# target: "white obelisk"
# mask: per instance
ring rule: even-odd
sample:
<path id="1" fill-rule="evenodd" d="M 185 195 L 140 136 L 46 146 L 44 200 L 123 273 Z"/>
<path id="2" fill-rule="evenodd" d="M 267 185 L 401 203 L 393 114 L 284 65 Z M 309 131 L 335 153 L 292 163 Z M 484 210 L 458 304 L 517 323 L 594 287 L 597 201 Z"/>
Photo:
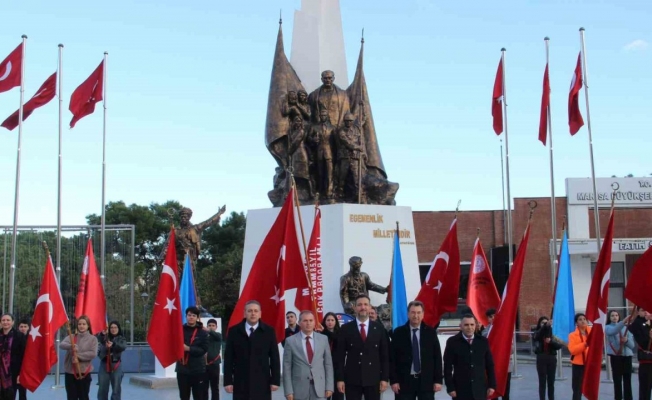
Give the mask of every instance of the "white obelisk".
<path id="1" fill-rule="evenodd" d="M 295 10 L 290 63 L 294 68 L 308 93 L 312 91 L 321 85 L 320 73 L 325 70 L 332 70 L 335 74 L 335 84 L 343 89 L 349 85 L 346 61 L 340 4 L 340 0 L 301 0 L 301 10 Z"/>

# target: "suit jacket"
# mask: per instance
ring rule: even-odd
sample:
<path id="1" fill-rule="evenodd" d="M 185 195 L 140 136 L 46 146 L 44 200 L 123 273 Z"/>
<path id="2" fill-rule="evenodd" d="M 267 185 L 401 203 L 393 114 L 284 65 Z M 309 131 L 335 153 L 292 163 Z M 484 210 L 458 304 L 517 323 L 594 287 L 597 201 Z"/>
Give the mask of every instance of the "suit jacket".
<path id="1" fill-rule="evenodd" d="M 230 328 L 228 332 L 224 354 L 223 370 L 224 374 L 224 386 L 234 385 L 233 399 L 271 399 L 271 392 L 270 385 L 280 386 L 280 362 L 277 339 L 275 333 L 274 328 L 261 322 L 250 338 L 245 329 L 245 319 L 242 322 Z"/>
<path id="2" fill-rule="evenodd" d="M 421 365 L 420 380 L 421 386 L 420 391 L 425 392 L 434 392 L 434 383 L 443 384 L 442 356 L 440 344 L 435 330 L 423 323 L 420 326 L 419 352 Z M 393 333 L 393 338 L 390 344 L 391 354 L 390 378 L 392 384 L 397 383 L 401 385 L 405 385 L 412 379 L 411 374 L 411 370 L 413 362 L 412 345 L 412 331 L 409 322 L 395 329 Z"/>
<path id="3" fill-rule="evenodd" d="M 494 363 L 487 339 L 478 334 L 473 337 L 472 344 L 468 343 L 461 332 L 447 340 L 444 356 L 444 373 L 447 392 L 455 391 L 458 399 L 467 399 L 484 400 L 488 397 L 486 392 L 488 388 L 496 388 L 496 379 L 494 369 Z"/>
<path id="4" fill-rule="evenodd" d="M 335 377 L 337 381 L 343 381 L 346 385 L 371 386 L 377 385 L 382 381 L 389 381 L 389 347 L 387 335 L 385 329 L 381 323 L 368 320 L 366 328 L 367 338 L 363 343 L 356 320 L 345 324 L 340 328 L 337 340 Z"/>
<path id="5" fill-rule="evenodd" d="M 312 336 L 314 344 L 312 364 L 308 363 L 307 356 L 304 350 L 304 340 L 302 334 L 298 333 L 292 336 L 287 338 L 284 350 L 283 369 L 283 383 L 285 396 L 293 394 L 295 399 L 308 399 L 310 395 L 310 381 L 313 380 L 316 393 L 320 397 L 324 397 L 325 391 L 334 391 L 334 375 L 330 348 L 327 337 L 315 331 Z"/>

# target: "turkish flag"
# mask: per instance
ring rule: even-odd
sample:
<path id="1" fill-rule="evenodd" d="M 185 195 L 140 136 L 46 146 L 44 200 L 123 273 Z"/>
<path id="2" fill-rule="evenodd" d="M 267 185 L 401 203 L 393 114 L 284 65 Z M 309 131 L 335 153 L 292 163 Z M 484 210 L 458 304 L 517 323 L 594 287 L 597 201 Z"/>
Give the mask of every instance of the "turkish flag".
<path id="1" fill-rule="evenodd" d="M 581 52 L 578 56 L 577 64 L 572 79 L 569 93 L 568 106 L 568 115 L 570 134 L 574 136 L 584 124 L 584 123 L 579 106 L 579 92 L 583 85 L 581 58 L 582 57 Z"/>
<path id="2" fill-rule="evenodd" d="M 290 289 L 304 287 L 306 279 L 303 262 L 299 247 L 293 208 L 293 189 L 291 189 L 275 221 L 260 247 L 233 312 L 228 326 L 231 327 L 241 322 L 244 316 L 244 306 L 250 299 L 260 302 L 263 322 L 274 327 L 278 344 L 284 339 L 285 327 L 285 291 Z"/>
<path id="3" fill-rule="evenodd" d="M 317 322 L 321 322 L 323 318 L 323 277 L 321 251 L 321 210 L 317 207 L 315 210 L 315 214 L 313 227 L 307 250 L 308 254 L 308 266 L 306 271 L 311 281 L 312 291 L 306 282 L 303 288 L 298 288 L 296 293 L 295 306 L 299 311 L 308 310 L 312 310 L 316 316 Z"/>
<path id="4" fill-rule="evenodd" d="M 498 136 L 503 132 L 503 115 L 502 104 L 504 100 L 504 92 L 503 69 L 503 62 L 502 57 L 499 63 L 497 71 L 493 90 L 492 103 L 493 129 Z"/>
<path id="5" fill-rule="evenodd" d="M 459 294 L 460 260 L 459 247 L 457 235 L 457 219 L 454 219 L 447 234 L 436 255 L 432 263 L 427 275 L 416 299 L 424 304 L 425 308 L 424 319 L 425 323 L 433 327 L 438 324 L 443 314 L 447 312 L 456 312 Z"/>
<path id="6" fill-rule="evenodd" d="M 23 122 L 32 114 L 32 112 L 36 109 L 50 102 L 55 97 L 56 89 L 57 73 L 55 72 L 45 81 L 31 99 L 26 102 L 23 106 Z M 17 110 L 7 118 L 0 126 L 1 126 L 11 131 L 19 125 L 19 110 Z"/>
<path id="7" fill-rule="evenodd" d="M 545 146 L 547 141 L 548 115 L 548 111 L 550 104 L 550 90 L 549 73 L 549 69 L 548 64 L 546 64 L 543 81 L 543 89 L 542 96 L 540 117 L 539 134 L 539 139 Z"/>
<path id="8" fill-rule="evenodd" d="M 5 92 L 13 88 L 21 85 L 23 54 L 23 45 L 22 43 L 17 46 L 0 64 L 0 93 Z"/>
<path id="9" fill-rule="evenodd" d="M 473 258 L 470 266 L 468 282 L 467 298 L 466 303 L 471 309 L 477 320 L 484 326 L 488 326 L 488 321 L 485 312 L 492 308 L 497 309 L 500 305 L 500 297 L 496 288 L 487 259 L 480 242 L 479 237 L 475 243 L 473 251 Z"/>
<path id="10" fill-rule="evenodd" d="M 495 393 L 492 398 L 502 396 L 505 392 L 513 340 L 521 286 L 522 279 L 527 248 L 529 239 L 530 225 L 529 220 L 524 235 L 518 250 L 504 290 L 501 305 L 495 316 L 492 327 L 488 333 L 488 338 L 491 351 L 493 356 L 496 379 L 496 384 Z"/>
<path id="11" fill-rule="evenodd" d="M 59 328 L 68 320 L 57 282 L 51 257 L 48 254 L 42 282 L 34 310 L 20 374 L 20 384 L 33 393 L 43 381 L 53 365 L 58 361 L 55 344 L 55 335 Z"/>
<path id="12" fill-rule="evenodd" d="M 158 290 L 151 317 L 147 334 L 147 340 L 155 356 L 164 368 L 183 358 L 184 350 L 184 342 L 182 316 L 179 294 L 179 277 L 176 252 L 174 227 L 169 234 L 167 252 L 160 276 Z"/>
<path id="13" fill-rule="evenodd" d="M 652 288 L 652 247 L 650 247 L 635 263 L 627 282 L 624 294 L 626 298 L 643 309 L 646 310 L 652 310 L 652 296 L 650 296 L 650 288 Z"/>
<path id="14" fill-rule="evenodd" d="M 604 328 L 606 320 L 609 294 L 613 235 L 614 213 L 612 205 L 608 227 L 602 246 L 593 276 L 586 307 L 586 319 L 594 324 L 588 338 L 588 352 L 586 360 L 582 388 L 582 392 L 588 400 L 598 400 L 601 368 L 605 335 Z"/>
<path id="15" fill-rule="evenodd" d="M 73 117 L 70 123 L 70 128 L 73 128 L 78 121 L 82 118 L 93 113 L 95 109 L 95 104 L 103 100 L 103 88 L 104 84 L 103 80 L 104 76 L 104 61 L 102 61 L 93 73 L 79 86 L 75 90 L 72 94 L 70 100 L 69 109 L 72 113 Z"/>
<path id="16" fill-rule="evenodd" d="M 95 260 L 92 244 L 90 237 L 87 243 L 86 253 L 82 269 L 76 302 L 75 311 L 75 318 L 79 319 L 80 316 L 85 315 L 89 317 L 93 329 L 96 333 L 107 329 L 106 301 L 105 294 Z"/>

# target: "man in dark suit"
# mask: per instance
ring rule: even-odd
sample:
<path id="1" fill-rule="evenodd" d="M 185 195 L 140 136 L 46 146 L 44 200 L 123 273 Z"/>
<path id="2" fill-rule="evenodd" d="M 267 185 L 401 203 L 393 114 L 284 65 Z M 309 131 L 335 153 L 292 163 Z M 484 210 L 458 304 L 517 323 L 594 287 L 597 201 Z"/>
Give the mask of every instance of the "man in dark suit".
<path id="1" fill-rule="evenodd" d="M 369 311 L 371 307 L 369 297 L 365 295 L 359 295 L 355 301 L 356 320 L 343 325 L 340 329 L 337 340 L 335 377 L 338 391 L 345 394 L 347 400 L 360 400 L 364 394 L 365 400 L 380 400 L 380 394 L 387 389 L 389 378 L 389 346 L 386 332 L 381 323 L 369 320 Z"/>
<path id="2" fill-rule="evenodd" d="M 390 345 L 391 354 L 390 377 L 392 384 L 392 388 L 398 400 L 433 399 L 435 392 L 441 391 L 443 380 L 441 347 L 435 330 L 423 323 L 424 311 L 424 304 L 419 301 L 411 301 L 408 306 L 408 322 L 404 325 L 394 329 L 392 341 Z"/>
<path id="3" fill-rule="evenodd" d="M 462 331 L 448 339 L 443 357 L 445 382 L 447 390 L 450 396 L 458 400 L 484 400 L 494 394 L 496 383 L 493 360 L 490 350 L 488 340 L 481 335 L 476 333 L 476 320 L 471 314 L 465 314 L 462 319 L 460 326 Z"/>
<path id="4" fill-rule="evenodd" d="M 230 328 L 228 332 L 224 354 L 224 388 L 227 393 L 233 393 L 233 400 L 248 400 L 252 399 L 271 400 L 273 391 L 279 390 L 280 382 L 280 360 L 277 340 L 274 328 L 261 322 L 261 304 L 253 300 L 246 303 L 245 308 L 245 319 L 240 323 Z"/>

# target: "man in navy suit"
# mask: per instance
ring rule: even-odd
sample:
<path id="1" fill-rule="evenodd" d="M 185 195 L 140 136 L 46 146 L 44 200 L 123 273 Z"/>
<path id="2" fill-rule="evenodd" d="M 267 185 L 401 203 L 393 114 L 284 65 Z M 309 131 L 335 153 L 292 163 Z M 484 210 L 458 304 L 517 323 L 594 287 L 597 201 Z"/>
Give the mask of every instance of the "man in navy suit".
<path id="1" fill-rule="evenodd" d="M 335 377 L 338 391 L 345 394 L 347 400 L 361 400 L 363 395 L 366 400 L 380 400 L 380 394 L 387 389 L 389 380 L 389 345 L 386 332 L 382 324 L 369 319 L 370 301 L 368 295 L 359 295 L 355 301 L 356 320 L 343 325 L 340 329 L 337 340 Z"/>

